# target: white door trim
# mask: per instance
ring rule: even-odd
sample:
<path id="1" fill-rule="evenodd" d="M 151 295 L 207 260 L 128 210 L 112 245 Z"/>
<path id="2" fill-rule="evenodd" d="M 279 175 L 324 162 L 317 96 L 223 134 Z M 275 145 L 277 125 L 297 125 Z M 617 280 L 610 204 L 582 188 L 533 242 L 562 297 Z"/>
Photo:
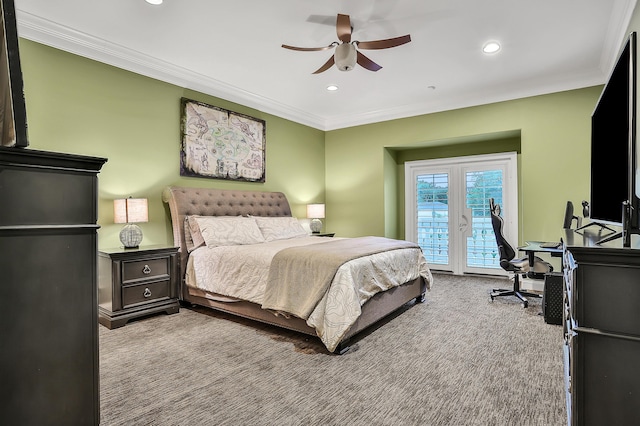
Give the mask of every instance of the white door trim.
<path id="1" fill-rule="evenodd" d="M 475 155 L 461 157 L 427 160 L 409 161 L 405 163 L 405 240 L 417 242 L 417 219 L 416 214 L 417 208 L 416 179 L 421 174 L 455 170 L 459 171 L 451 173 L 451 179 L 450 190 L 460 187 L 460 174 L 466 165 L 475 165 L 481 167 L 489 167 L 493 164 L 504 168 L 505 174 L 503 178 L 503 202 L 502 211 L 508 213 L 503 216 L 505 226 L 504 233 L 506 237 L 513 244 L 518 242 L 518 193 L 517 170 L 517 152 L 507 152 L 495 154 Z M 449 221 L 450 251 L 454 244 L 459 249 L 464 249 L 459 245 L 460 237 L 456 229 L 458 225 L 458 218 L 462 217 L 464 211 L 463 206 L 457 207 L 461 202 L 453 202 L 456 211 L 452 211 L 449 216 L 457 219 Z M 461 273 L 460 262 L 450 263 L 451 273 Z M 461 199 L 462 195 L 450 194 L 450 199 L 456 198 Z M 432 269 L 437 270 L 438 264 Z"/>

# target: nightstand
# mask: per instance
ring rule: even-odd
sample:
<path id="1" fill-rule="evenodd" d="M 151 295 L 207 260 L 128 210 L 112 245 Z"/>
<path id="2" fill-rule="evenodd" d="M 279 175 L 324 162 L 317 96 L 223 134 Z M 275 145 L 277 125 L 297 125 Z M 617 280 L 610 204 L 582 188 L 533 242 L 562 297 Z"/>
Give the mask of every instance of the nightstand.
<path id="1" fill-rule="evenodd" d="M 98 289 L 99 323 L 110 329 L 117 328 L 125 325 L 131 319 L 160 312 L 171 314 L 179 312 L 178 291 L 178 281 L 179 277 L 177 257 L 178 248 L 162 246 L 143 246 L 135 249 L 116 248 L 100 250 L 98 254 Z"/>
<path id="2" fill-rule="evenodd" d="M 334 237 L 335 233 L 312 233 L 311 236 L 326 237 Z"/>

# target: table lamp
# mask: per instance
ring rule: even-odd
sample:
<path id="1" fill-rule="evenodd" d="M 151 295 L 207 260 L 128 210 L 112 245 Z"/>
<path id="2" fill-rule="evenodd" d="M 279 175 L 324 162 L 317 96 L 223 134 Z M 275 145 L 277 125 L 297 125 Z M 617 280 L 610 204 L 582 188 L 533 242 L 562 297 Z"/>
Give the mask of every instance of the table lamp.
<path id="1" fill-rule="evenodd" d="M 310 222 L 310 228 L 313 233 L 320 233 L 322 226 L 322 221 L 319 219 L 325 218 L 325 204 L 307 204 L 307 218 L 313 219 Z"/>
<path id="2" fill-rule="evenodd" d="M 146 198 L 129 198 L 123 199 L 118 199 L 114 200 L 114 223 L 127 223 L 119 233 L 120 240 L 125 248 L 137 248 L 143 239 L 143 234 L 141 228 L 135 223 L 148 222 L 148 203 Z"/>

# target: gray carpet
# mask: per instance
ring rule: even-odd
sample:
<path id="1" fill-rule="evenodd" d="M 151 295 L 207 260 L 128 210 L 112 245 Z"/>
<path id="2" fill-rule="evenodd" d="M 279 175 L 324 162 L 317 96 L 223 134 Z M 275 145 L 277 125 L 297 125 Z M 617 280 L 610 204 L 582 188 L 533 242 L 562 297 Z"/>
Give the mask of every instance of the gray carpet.
<path id="1" fill-rule="evenodd" d="M 110 330 L 100 326 L 101 425 L 108 425 L 451 425 L 566 425 L 562 357 L 562 327 L 546 324 L 540 314 L 540 299 L 534 301 L 524 310 L 514 298 L 500 298 L 491 303 L 487 293 L 492 286 L 509 286 L 506 280 L 435 275 L 435 284 L 425 303 L 412 306 L 365 334 L 346 355 L 332 355 L 315 339 L 205 310 L 182 309 L 177 315 L 159 315 L 131 322 L 123 328 Z"/>

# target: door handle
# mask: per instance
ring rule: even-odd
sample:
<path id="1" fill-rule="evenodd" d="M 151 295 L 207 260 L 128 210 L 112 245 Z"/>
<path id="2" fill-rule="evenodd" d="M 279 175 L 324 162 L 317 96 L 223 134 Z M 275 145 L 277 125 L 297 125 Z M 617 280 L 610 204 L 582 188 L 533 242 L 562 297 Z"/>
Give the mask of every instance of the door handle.
<path id="1" fill-rule="evenodd" d="M 461 217 L 461 219 L 458 225 L 458 230 L 461 232 L 465 232 L 468 227 L 469 223 L 468 216 L 465 214 L 464 213 Z"/>

